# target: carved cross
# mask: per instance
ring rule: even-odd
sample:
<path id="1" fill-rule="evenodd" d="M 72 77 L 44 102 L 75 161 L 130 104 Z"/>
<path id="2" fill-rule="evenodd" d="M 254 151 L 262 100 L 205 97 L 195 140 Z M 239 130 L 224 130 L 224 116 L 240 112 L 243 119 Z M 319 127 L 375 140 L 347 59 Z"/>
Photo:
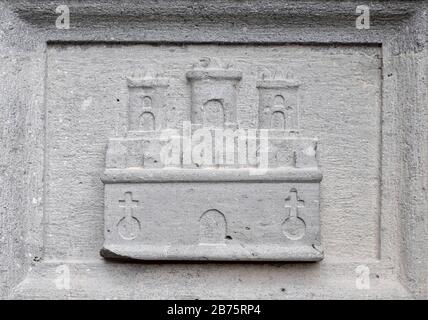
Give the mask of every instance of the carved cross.
<path id="1" fill-rule="evenodd" d="M 304 201 L 298 198 L 296 189 L 292 189 L 291 191 L 290 189 L 290 194 L 285 200 L 288 205 L 284 206 L 288 209 L 289 213 L 289 217 L 298 217 L 298 209 L 304 207 Z"/>
<path id="2" fill-rule="evenodd" d="M 132 199 L 132 192 L 127 192 L 124 194 L 124 198 L 123 200 L 119 200 L 120 205 L 119 206 L 124 209 L 125 213 L 125 217 L 132 217 L 133 209 L 136 208 L 137 208 L 138 202 L 138 200 L 136 200 Z"/>

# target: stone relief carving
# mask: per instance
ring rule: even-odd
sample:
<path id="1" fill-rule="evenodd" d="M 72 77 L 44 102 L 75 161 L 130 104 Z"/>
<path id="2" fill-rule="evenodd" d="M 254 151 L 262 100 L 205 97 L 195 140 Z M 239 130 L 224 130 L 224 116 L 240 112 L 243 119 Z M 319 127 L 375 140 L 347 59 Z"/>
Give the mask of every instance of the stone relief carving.
<path id="1" fill-rule="evenodd" d="M 291 240 L 297 240 L 301 239 L 304 235 L 306 230 L 306 225 L 303 219 L 299 215 L 299 208 L 303 207 L 304 201 L 298 198 L 298 191 L 294 188 L 290 190 L 290 195 L 286 198 L 286 202 L 290 204 L 286 207 L 288 214 L 286 219 L 283 224 L 283 231 L 286 237 Z"/>
<path id="2" fill-rule="evenodd" d="M 282 130 L 293 131 L 298 131 L 299 127 L 298 120 L 298 113 L 297 94 L 299 86 L 299 82 L 290 79 L 278 78 L 275 76 L 267 79 L 265 74 L 263 74 L 263 79 L 257 82 L 257 87 L 259 91 L 259 96 L 260 100 L 259 105 L 259 125 L 260 129 Z"/>
<path id="3" fill-rule="evenodd" d="M 244 72 L 210 58 L 203 58 L 184 74 L 191 93 L 188 112 L 190 124 L 183 123 L 182 133 L 169 127 L 167 117 L 169 78 L 153 76 L 128 78 L 129 102 L 127 135 L 122 138 L 110 138 L 106 155 L 106 169 L 102 178 L 105 185 L 105 241 L 102 253 L 105 257 L 126 257 L 135 259 L 164 260 L 240 260 L 317 261 L 323 257 L 320 240 L 319 205 L 319 184 L 322 178 L 317 161 L 317 139 L 300 136 L 298 98 L 300 83 L 277 72 L 272 76 L 264 72 L 253 86 L 259 97 L 258 128 L 252 131 L 239 128 L 237 112 L 240 83 L 245 80 Z M 256 162 L 241 162 L 250 158 L 250 150 L 255 150 Z M 190 140 L 185 139 L 186 132 L 190 135 Z M 232 132 L 232 139 L 225 132 Z"/>
<path id="4" fill-rule="evenodd" d="M 119 221 L 117 225 L 118 233 L 124 240 L 132 240 L 137 237 L 140 230 L 140 223 L 138 219 L 133 215 L 133 210 L 137 208 L 138 201 L 132 198 L 132 192 L 125 192 L 123 200 L 119 200 L 120 206 L 124 210 L 124 215 Z"/>
<path id="5" fill-rule="evenodd" d="M 187 72 L 186 76 L 190 83 L 192 92 L 191 99 L 192 103 L 191 110 L 191 119 L 193 124 L 197 125 L 201 125 L 206 128 L 237 128 L 237 112 L 236 108 L 237 94 L 237 83 L 242 79 L 242 72 L 236 70 L 220 68 L 216 62 L 213 68 L 210 58 L 203 58 L 201 63 L 195 66 L 193 70 Z"/>

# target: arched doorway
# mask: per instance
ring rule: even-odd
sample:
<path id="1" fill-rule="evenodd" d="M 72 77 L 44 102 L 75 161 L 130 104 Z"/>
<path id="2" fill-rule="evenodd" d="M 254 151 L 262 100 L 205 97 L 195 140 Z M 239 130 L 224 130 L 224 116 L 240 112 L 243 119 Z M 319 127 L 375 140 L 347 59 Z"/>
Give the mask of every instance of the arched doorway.
<path id="1" fill-rule="evenodd" d="M 203 107 L 203 121 L 204 127 L 206 127 L 223 128 L 224 126 L 225 117 L 223 103 L 219 100 L 217 100 L 213 99 L 215 100 L 210 100 L 205 103 Z"/>
<path id="2" fill-rule="evenodd" d="M 199 240 L 201 244 L 220 244 L 225 242 L 226 236 L 226 220 L 224 215 L 220 211 L 212 209 L 203 213 L 200 219 L 200 235 Z"/>

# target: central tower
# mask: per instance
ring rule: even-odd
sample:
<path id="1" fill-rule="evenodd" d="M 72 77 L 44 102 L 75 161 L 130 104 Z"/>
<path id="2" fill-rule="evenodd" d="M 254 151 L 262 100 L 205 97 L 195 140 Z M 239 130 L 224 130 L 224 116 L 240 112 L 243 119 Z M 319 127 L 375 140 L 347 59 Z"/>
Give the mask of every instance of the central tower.
<path id="1" fill-rule="evenodd" d="M 199 63 L 195 65 L 194 69 L 186 73 L 186 76 L 191 85 L 191 123 L 197 127 L 212 128 L 237 128 L 237 114 L 236 110 L 237 96 L 237 86 L 242 77 L 242 72 L 226 68 L 222 68 L 213 60 L 209 58 L 202 58 Z"/>

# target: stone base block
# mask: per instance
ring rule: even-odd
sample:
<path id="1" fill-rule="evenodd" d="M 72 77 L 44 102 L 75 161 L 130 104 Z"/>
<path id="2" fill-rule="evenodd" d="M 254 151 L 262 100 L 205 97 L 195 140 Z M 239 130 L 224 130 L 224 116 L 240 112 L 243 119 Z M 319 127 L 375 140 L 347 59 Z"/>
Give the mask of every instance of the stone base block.
<path id="1" fill-rule="evenodd" d="M 319 199 L 319 177 L 312 173 L 312 180 L 297 169 L 294 175 L 279 174 L 277 180 L 271 181 L 272 173 L 241 180 L 228 179 L 227 169 L 215 175 L 209 175 L 196 181 L 186 178 L 187 174 L 194 174 L 194 170 L 174 170 L 174 175 L 162 174 L 163 170 L 153 170 L 150 179 L 144 180 L 144 176 L 134 179 L 132 173 L 119 179 L 111 171 L 107 171 L 104 178 L 105 186 L 105 242 L 101 254 L 106 257 L 148 260 L 207 260 L 228 261 L 233 260 L 290 261 L 317 261 L 324 257 L 320 246 Z M 234 169 L 235 176 L 239 178 L 244 176 L 237 174 Z"/>

